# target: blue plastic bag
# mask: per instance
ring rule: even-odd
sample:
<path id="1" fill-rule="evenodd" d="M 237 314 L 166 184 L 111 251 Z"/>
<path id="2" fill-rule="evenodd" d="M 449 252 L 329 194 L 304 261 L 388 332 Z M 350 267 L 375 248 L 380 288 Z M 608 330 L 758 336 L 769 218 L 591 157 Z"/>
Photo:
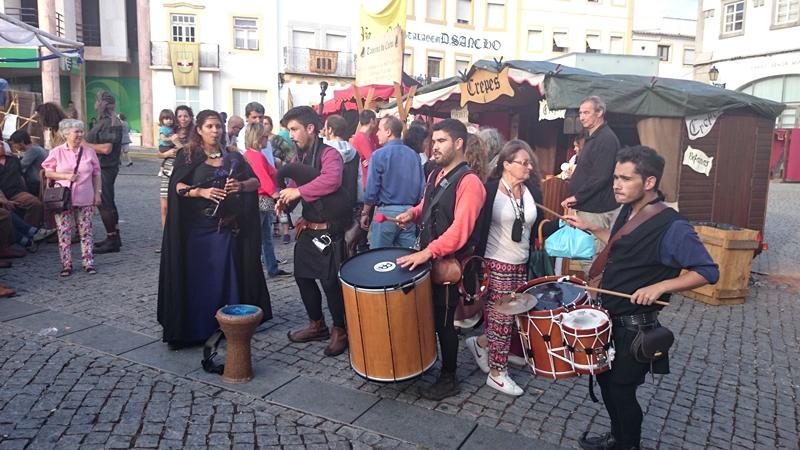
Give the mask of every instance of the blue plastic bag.
<path id="1" fill-rule="evenodd" d="M 595 251 L 594 237 L 590 233 L 573 227 L 566 224 L 563 221 L 559 221 L 559 229 L 546 239 L 545 244 L 545 251 L 552 257 L 557 257 L 588 260 L 594 257 Z"/>

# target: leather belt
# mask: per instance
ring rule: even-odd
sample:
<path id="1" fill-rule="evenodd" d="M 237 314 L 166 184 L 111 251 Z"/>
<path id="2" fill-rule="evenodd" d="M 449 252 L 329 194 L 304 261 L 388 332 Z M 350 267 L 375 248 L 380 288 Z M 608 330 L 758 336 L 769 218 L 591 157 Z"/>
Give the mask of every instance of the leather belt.
<path id="1" fill-rule="evenodd" d="M 327 223 L 323 223 L 307 222 L 308 221 L 304 222 L 305 228 L 316 231 L 322 230 L 326 230 L 328 228 L 328 224 Z"/>
<path id="2" fill-rule="evenodd" d="M 612 323 L 614 326 L 627 327 L 633 327 L 644 326 L 654 324 L 657 322 L 658 315 L 658 311 L 651 312 L 633 315 L 619 316 L 612 317 Z"/>

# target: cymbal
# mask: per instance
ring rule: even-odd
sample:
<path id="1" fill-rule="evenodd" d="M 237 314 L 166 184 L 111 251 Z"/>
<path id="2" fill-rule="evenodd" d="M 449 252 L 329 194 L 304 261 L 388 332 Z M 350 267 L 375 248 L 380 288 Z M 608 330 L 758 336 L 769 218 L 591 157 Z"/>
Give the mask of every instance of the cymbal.
<path id="1" fill-rule="evenodd" d="M 531 310 L 538 302 L 538 299 L 533 295 L 525 293 L 513 293 L 504 297 L 495 305 L 495 309 L 502 314 L 511 315 L 521 314 Z"/>

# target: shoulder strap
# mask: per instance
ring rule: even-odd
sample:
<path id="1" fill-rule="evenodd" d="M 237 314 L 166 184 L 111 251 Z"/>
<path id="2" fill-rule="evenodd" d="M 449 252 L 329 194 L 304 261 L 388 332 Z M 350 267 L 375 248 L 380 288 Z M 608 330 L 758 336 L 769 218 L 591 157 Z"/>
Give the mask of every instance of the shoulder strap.
<path id="1" fill-rule="evenodd" d="M 608 258 L 612 245 L 620 238 L 633 232 L 640 225 L 658 214 L 668 208 L 664 202 L 657 202 L 645 206 L 634 218 L 630 220 L 612 236 L 602 252 L 600 253 L 591 266 L 589 272 L 589 279 L 591 280 L 602 274 L 607 263 Z"/>
<path id="2" fill-rule="evenodd" d="M 82 156 L 84 149 L 82 145 L 79 149 L 79 153 L 76 161 L 76 165 L 73 171 L 73 175 L 77 174 L 77 173 Z M 69 189 L 70 187 L 70 190 L 73 183 L 73 181 L 70 181 Z"/>
<path id="3" fill-rule="evenodd" d="M 435 185 L 435 179 L 438 175 L 438 171 L 431 174 L 431 182 L 428 186 L 435 186 L 431 197 L 430 204 L 425 206 L 425 211 L 423 215 L 421 223 L 423 224 L 427 224 L 434 209 L 444 194 L 451 185 L 456 184 L 451 182 L 451 180 L 459 178 L 464 174 L 471 170 L 466 163 L 462 163 L 459 167 L 444 176 L 438 185 Z"/>

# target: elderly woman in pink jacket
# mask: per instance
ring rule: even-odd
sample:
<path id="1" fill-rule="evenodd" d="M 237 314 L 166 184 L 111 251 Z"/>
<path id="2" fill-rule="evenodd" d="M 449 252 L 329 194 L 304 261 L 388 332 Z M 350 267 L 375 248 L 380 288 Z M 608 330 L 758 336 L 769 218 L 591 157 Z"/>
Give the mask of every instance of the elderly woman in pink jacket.
<path id="1" fill-rule="evenodd" d="M 89 274 L 96 274 L 92 252 L 93 246 L 92 224 L 93 208 L 100 203 L 101 188 L 99 160 L 93 148 L 83 144 L 84 128 L 83 122 L 73 119 L 64 119 L 59 124 L 59 133 L 66 139 L 65 143 L 52 149 L 42 165 L 47 179 L 54 180 L 56 184 L 71 188 L 71 208 L 55 214 L 58 233 L 59 249 L 62 266 L 61 277 L 68 277 L 72 271 L 71 241 L 72 231 L 76 225 L 80 237 L 83 268 Z"/>

